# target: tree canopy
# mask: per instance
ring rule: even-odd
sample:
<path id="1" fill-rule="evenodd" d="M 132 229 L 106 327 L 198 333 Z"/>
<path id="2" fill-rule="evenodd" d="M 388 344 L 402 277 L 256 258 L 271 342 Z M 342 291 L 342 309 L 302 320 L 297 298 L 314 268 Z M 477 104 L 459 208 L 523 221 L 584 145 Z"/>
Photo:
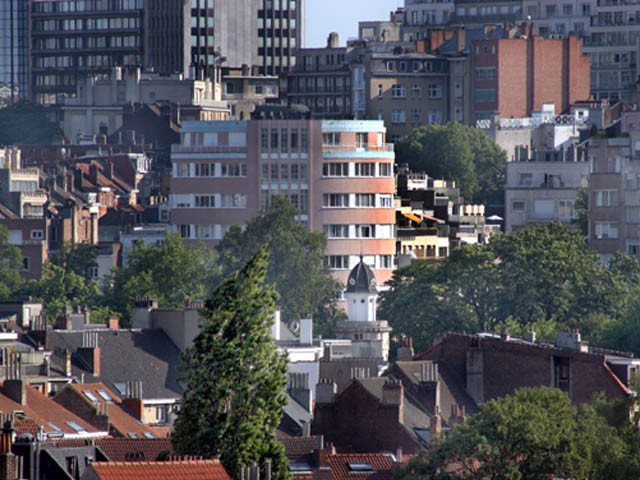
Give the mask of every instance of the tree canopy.
<path id="1" fill-rule="evenodd" d="M 56 123 L 49 120 L 46 108 L 40 105 L 25 101 L 19 101 L 13 105 L 0 109 L 0 145 L 6 145 L 30 143 L 38 143 L 49 144 L 57 136 L 62 136 L 62 131 Z"/>
<path id="2" fill-rule="evenodd" d="M 223 275 L 227 275 L 244 264 L 265 244 L 270 255 L 267 282 L 275 285 L 280 297 L 280 306 L 284 319 L 296 320 L 310 314 L 322 317 L 327 316 L 325 308 L 330 308 L 339 284 L 332 278 L 324 257 L 324 251 L 326 247 L 326 238 L 323 232 L 311 232 L 295 218 L 300 212 L 285 198 L 277 195 L 266 210 L 250 221 L 244 229 L 234 225 L 217 247 Z"/>
<path id="3" fill-rule="evenodd" d="M 435 480 L 500 478 L 506 480 L 564 478 L 585 478 L 602 480 L 610 478 L 639 478 L 637 454 L 638 430 L 626 419 L 611 423 L 603 414 L 615 408 L 600 397 L 578 408 L 572 406 L 567 395 L 558 389 L 546 387 L 520 389 L 511 396 L 489 401 L 480 406 L 480 412 L 454 428 L 449 434 L 430 441 L 427 451 L 410 461 L 406 468 L 396 472 L 396 480 Z"/>
<path id="4" fill-rule="evenodd" d="M 182 354 L 184 381 L 186 387 L 172 440 L 177 451 L 184 454 L 199 455 L 209 458 L 219 456 L 227 472 L 234 478 L 239 478 L 240 468 L 256 462 L 262 466 L 270 459 L 274 479 L 288 479 L 287 463 L 283 445 L 275 438 L 275 431 L 281 420 L 285 399 L 287 359 L 278 353 L 270 334 L 277 295 L 274 285 L 266 284 L 269 257 L 264 248 L 258 251 L 243 268 L 227 277 L 206 302 L 202 314 L 205 320 L 200 333 L 194 341 L 194 345 Z"/>
<path id="5" fill-rule="evenodd" d="M 381 317 L 388 319 L 395 333 L 410 336 L 418 348 L 428 347 L 436 333 L 447 330 L 468 332 L 509 330 L 513 335 L 533 330 L 543 338 L 552 339 L 559 329 L 580 329 L 587 339 L 597 341 L 613 320 L 621 317 L 637 292 L 640 264 L 636 260 L 627 265 L 621 258 L 609 268 L 602 265 L 597 254 L 589 251 L 583 238 L 578 234 L 567 231 L 559 222 L 523 229 L 510 235 L 497 235 L 486 245 L 470 245 L 455 249 L 443 263 L 434 265 L 416 262 L 395 272 L 390 284 L 392 289 L 381 294 Z"/>
<path id="6" fill-rule="evenodd" d="M 22 257 L 19 248 L 9 243 L 9 230 L 4 226 L 0 224 L 0 301 L 14 300 L 16 294 L 22 286 L 24 281 L 20 273 L 22 269 Z"/>
<path id="7" fill-rule="evenodd" d="M 191 247 L 185 245 L 177 233 L 167 233 L 164 242 L 148 245 L 134 245 L 128 256 L 126 265 L 114 271 L 103 283 L 104 297 L 102 303 L 122 316 L 125 324 L 129 321 L 131 308 L 136 297 L 147 296 L 157 299 L 160 308 L 184 308 L 186 300 L 203 300 L 211 293 L 219 278 L 219 270 L 214 252 L 203 245 Z"/>
<path id="8" fill-rule="evenodd" d="M 396 156 L 398 163 L 408 163 L 412 171 L 423 171 L 432 177 L 455 181 L 466 201 L 487 204 L 502 204 L 504 200 L 503 186 L 505 181 L 506 153 L 480 130 L 457 123 L 453 122 L 444 125 L 432 123 L 415 129 L 395 144 Z"/>

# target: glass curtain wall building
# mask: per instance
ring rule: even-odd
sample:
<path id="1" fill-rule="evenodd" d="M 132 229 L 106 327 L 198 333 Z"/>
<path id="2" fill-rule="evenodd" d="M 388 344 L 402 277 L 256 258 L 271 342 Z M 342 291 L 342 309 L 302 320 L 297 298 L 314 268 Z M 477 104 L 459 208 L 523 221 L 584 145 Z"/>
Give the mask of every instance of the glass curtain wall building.
<path id="1" fill-rule="evenodd" d="M 1 0 L 0 5 L 0 88 L 2 88 L 0 103 L 8 103 L 27 98 L 29 94 L 29 43 L 28 0 Z"/>

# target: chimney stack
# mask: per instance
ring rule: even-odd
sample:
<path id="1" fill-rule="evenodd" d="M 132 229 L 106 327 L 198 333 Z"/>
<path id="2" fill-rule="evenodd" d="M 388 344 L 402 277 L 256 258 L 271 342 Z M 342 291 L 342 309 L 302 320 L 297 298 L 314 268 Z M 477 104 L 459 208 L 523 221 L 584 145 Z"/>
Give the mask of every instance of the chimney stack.
<path id="1" fill-rule="evenodd" d="M 306 319 L 300 319 L 300 329 L 299 338 L 300 344 L 305 345 L 309 345 L 313 344 L 313 321 L 310 317 Z"/>
<path id="2" fill-rule="evenodd" d="M 76 353 L 80 360 L 84 362 L 92 374 L 99 377 L 101 373 L 100 362 L 100 352 L 98 334 L 97 332 L 83 332 L 83 347 L 78 348 Z"/>
<path id="3" fill-rule="evenodd" d="M 329 404 L 334 402 L 335 396 L 337 392 L 337 385 L 333 380 L 329 379 L 320 379 L 320 382 L 316 386 L 316 404 Z"/>

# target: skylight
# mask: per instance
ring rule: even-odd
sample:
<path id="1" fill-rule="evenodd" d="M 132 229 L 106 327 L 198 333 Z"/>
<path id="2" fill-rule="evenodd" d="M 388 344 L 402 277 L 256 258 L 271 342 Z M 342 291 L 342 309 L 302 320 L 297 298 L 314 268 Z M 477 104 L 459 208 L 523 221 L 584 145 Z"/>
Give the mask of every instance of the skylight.
<path id="1" fill-rule="evenodd" d="M 311 473 L 312 469 L 308 461 L 304 460 L 296 460 L 289 463 L 288 467 L 289 471 L 294 472 L 294 474 Z"/>
<path id="2" fill-rule="evenodd" d="M 92 392 L 88 390 L 83 390 L 84 395 L 88 397 L 92 402 L 98 402 L 98 398 Z"/>
<path id="3" fill-rule="evenodd" d="M 104 390 L 97 390 L 97 392 L 101 398 L 102 398 L 107 401 L 113 402 L 113 398 Z"/>
<path id="4" fill-rule="evenodd" d="M 155 437 L 152 433 L 148 432 L 143 432 L 143 434 L 146 438 L 151 439 L 155 438 Z"/>
<path id="5" fill-rule="evenodd" d="M 86 433 L 86 430 L 81 426 L 75 422 L 73 421 L 69 421 L 65 423 L 79 433 Z"/>
<path id="6" fill-rule="evenodd" d="M 369 462 L 348 462 L 348 464 L 350 471 L 355 472 L 371 472 L 374 470 Z"/>
<path id="7" fill-rule="evenodd" d="M 60 432 L 62 431 L 58 426 L 53 423 L 49 422 L 49 424 L 55 431 Z"/>
<path id="8" fill-rule="evenodd" d="M 138 439 L 138 435 L 135 433 L 128 433 L 128 436 L 133 439 Z"/>

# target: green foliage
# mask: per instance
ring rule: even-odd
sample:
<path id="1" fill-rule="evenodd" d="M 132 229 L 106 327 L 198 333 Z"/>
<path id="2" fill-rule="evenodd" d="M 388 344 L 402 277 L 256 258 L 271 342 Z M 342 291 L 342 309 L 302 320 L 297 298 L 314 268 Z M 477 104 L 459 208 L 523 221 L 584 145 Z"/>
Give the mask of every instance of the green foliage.
<path id="1" fill-rule="evenodd" d="M 18 247 L 8 242 L 9 232 L 7 228 L 0 224 L 0 301 L 15 300 L 17 292 L 22 288 L 24 281 L 20 274 L 22 267 L 22 256 Z"/>
<path id="2" fill-rule="evenodd" d="M 267 275 L 267 282 L 275 285 L 280 296 L 280 306 L 284 320 L 296 320 L 312 313 L 317 318 L 331 318 L 332 304 L 339 284 L 332 278 L 324 259 L 324 251 L 326 247 L 326 236 L 319 232 L 310 232 L 294 218 L 300 213 L 286 198 L 277 196 L 273 198 L 269 208 L 249 222 L 245 229 L 233 226 L 217 247 L 224 276 L 243 266 L 265 243 L 271 259 Z"/>
<path id="3" fill-rule="evenodd" d="M 115 269 L 103 285 L 103 304 L 119 314 L 125 326 L 130 318 L 131 307 L 136 297 L 147 296 L 157 299 L 160 308 L 183 308 L 187 300 L 202 300 L 211 292 L 217 281 L 219 273 L 214 252 L 203 246 L 192 248 L 184 245 L 178 234 L 168 233 L 164 242 L 147 246 L 135 245 L 129 254 L 127 264 L 119 269 Z"/>
<path id="4" fill-rule="evenodd" d="M 577 197 L 575 203 L 575 210 L 577 217 L 573 221 L 578 227 L 581 234 L 586 238 L 588 234 L 588 189 L 582 187 L 577 189 Z"/>
<path id="5" fill-rule="evenodd" d="M 560 390 L 547 387 L 519 389 L 514 395 L 486 402 L 480 406 L 480 413 L 469 418 L 465 424 L 456 426 L 448 435 L 432 440 L 427 451 L 410 461 L 406 468 L 396 472 L 395 480 L 433 480 L 498 478 L 506 480 L 564 478 L 586 478 L 595 480 L 617 478 L 638 478 L 637 429 L 627 419 L 612 423 L 606 418 L 616 408 L 601 396 L 577 409 L 570 404 L 568 396 Z"/>
<path id="6" fill-rule="evenodd" d="M 64 245 L 61 249 L 51 256 L 50 261 L 54 264 L 63 268 L 68 272 L 72 272 L 84 278 L 88 281 L 92 279 L 91 271 L 97 264 L 98 246 L 86 243 L 73 244 L 69 243 Z"/>
<path id="7" fill-rule="evenodd" d="M 403 334 L 412 337 L 417 348 L 428 348 L 436 333 L 444 331 L 500 331 L 504 328 L 517 335 L 533 329 L 542 338 L 554 338 L 558 329 L 579 328 L 588 340 L 598 339 L 611 322 L 624 310 L 640 277 L 629 272 L 629 268 L 640 273 L 640 263 L 631 263 L 625 267 L 621 258 L 610 271 L 599 263 L 599 257 L 588 250 L 583 238 L 578 234 L 568 232 L 559 222 L 517 231 L 511 235 L 496 235 L 488 245 L 465 246 L 455 250 L 442 264 L 434 265 L 415 262 L 409 266 L 394 273 L 390 290 L 381 294 L 381 317 L 388 319 L 396 334 Z"/>
<path id="8" fill-rule="evenodd" d="M 505 177 L 506 153 L 479 130 L 453 122 L 445 125 L 430 124 L 419 127 L 396 143 L 396 156 L 398 162 L 407 163 L 413 171 L 424 171 L 432 177 L 455 181 L 466 201 L 490 204 L 502 204 L 504 200 L 503 186 Z"/>
<path id="9" fill-rule="evenodd" d="M 65 306 L 77 307 L 92 306 L 96 304 L 98 295 L 98 285 L 94 280 L 86 281 L 85 278 L 52 263 L 48 262 L 44 265 L 42 278 L 38 281 L 30 281 L 22 291 L 43 302 L 45 313 L 50 320 L 56 319 L 62 312 Z"/>
<path id="10" fill-rule="evenodd" d="M 265 283 L 268 266 L 266 250 L 263 248 L 240 270 L 227 277 L 207 301 L 202 312 L 205 322 L 192 347 L 182 354 L 185 391 L 172 438 L 174 446 L 179 453 L 220 458 L 227 472 L 234 478 L 239 478 L 240 468 L 256 462 L 262 466 L 267 459 L 271 460 L 274 478 L 285 479 L 289 477 L 283 445 L 275 438 L 275 431 L 281 419 L 286 401 L 284 393 L 287 365 L 286 358 L 278 353 L 274 342 L 270 337 L 270 327 L 277 297 L 276 287 Z"/>
<path id="11" fill-rule="evenodd" d="M 44 144 L 50 144 L 54 137 L 62 135 L 62 131 L 56 123 L 49 120 L 47 114 L 46 108 L 40 105 L 24 101 L 20 101 L 13 105 L 0 109 L 0 145 L 5 145 L 29 143 Z"/>

